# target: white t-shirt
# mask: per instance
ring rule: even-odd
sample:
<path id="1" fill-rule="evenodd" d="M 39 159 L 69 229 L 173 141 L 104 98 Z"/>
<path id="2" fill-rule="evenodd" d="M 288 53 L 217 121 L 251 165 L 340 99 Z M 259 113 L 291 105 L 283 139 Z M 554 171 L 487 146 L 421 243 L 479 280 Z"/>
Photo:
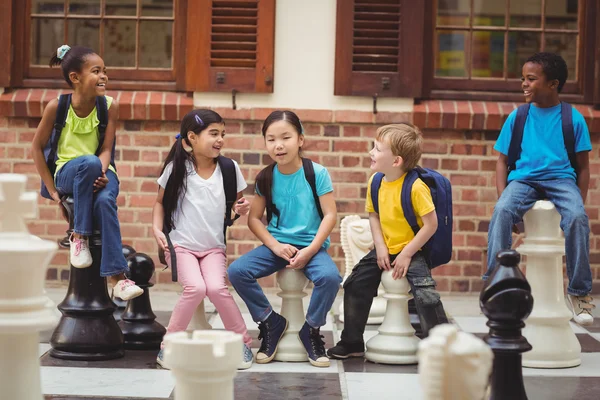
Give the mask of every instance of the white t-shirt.
<path id="1" fill-rule="evenodd" d="M 189 250 L 201 252 L 216 248 L 226 248 L 223 232 L 225 211 L 225 195 L 221 170 L 218 163 L 211 177 L 205 180 L 196 173 L 192 162 L 188 162 L 187 190 L 184 198 L 179 200 L 177 208 L 174 213 L 174 222 L 175 228 L 170 232 L 169 236 L 173 244 L 183 247 Z M 237 193 L 243 191 L 247 186 L 238 164 L 234 161 L 237 178 Z M 157 181 L 164 190 L 172 171 L 172 163 L 169 163 Z"/>

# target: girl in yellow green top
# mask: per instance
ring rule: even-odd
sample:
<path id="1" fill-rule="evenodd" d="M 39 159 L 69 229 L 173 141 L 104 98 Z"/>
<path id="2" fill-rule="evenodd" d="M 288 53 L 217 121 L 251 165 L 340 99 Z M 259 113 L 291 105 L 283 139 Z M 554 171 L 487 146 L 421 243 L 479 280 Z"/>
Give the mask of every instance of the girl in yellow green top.
<path id="1" fill-rule="evenodd" d="M 57 49 L 50 61 L 50 67 L 60 65 L 65 80 L 73 90 L 64 128 L 61 133 L 56 152 L 56 173 L 52 176 L 42 151 L 50 139 L 57 113 L 58 99 L 51 100 L 45 109 L 32 143 L 32 153 L 36 167 L 52 199 L 59 204 L 62 196 L 72 196 L 74 200 L 74 228 L 70 240 L 70 263 L 77 268 L 87 268 L 93 263 L 88 244 L 88 237 L 95 228 L 100 231 L 102 246 L 102 256 L 99 275 L 109 278 L 114 287 L 114 296 L 127 300 L 142 294 L 142 289 L 126 278 L 127 263 L 123 255 L 116 200 L 119 192 L 119 182 L 115 170 L 111 165 L 112 149 L 115 138 L 118 107 L 111 97 L 105 95 L 108 78 L 103 60 L 91 49 L 79 46 L 71 47 L 64 45 Z M 98 126 L 100 122 L 96 106 L 97 96 L 105 96 L 108 109 L 108 121 L 102 146 L 98 148 L 100 143 Z"/>

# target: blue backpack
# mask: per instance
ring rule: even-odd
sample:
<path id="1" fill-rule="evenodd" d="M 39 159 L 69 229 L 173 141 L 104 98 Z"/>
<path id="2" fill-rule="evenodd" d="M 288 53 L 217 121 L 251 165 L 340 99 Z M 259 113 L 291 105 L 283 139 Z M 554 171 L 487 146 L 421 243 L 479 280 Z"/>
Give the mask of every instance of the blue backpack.
<path id="1" fill-rule="evenodd" d="M 438 229 L 425 245 L 423 250 L 429 266 L 431 268 L 446 264 L 452 259 L 452 231 L 453 223 L 452 200 L 452 193 L 450 181 L 438 172 L 425 168 L 417 167 L 407 172 L 401 191 L 401 203 L 404 215 L 415 235 L 420 230 L 411 200 L 412 187 L 417 178 L 421 179 L 430 189 L 438 221 Z M 375 212 L 379 213 L 378 194 L 384 174 L 376 173 L 371 182 L 371 198 Z"/>
<path id="2" fill-rule="evenodd" d="M 66 121 L 71 102 L 71 94 L 60 95 L 53 129 L 50 137 L 43 150 L 45 161 L 53 178 L 56 171 L 57 151 L 59 140 Z M 103 143 L 108 122 L 108 108 L 106 99 L 103 95 L 96 97 L 96 108 L 99 121 L 98 129 L 99 133 L 99 144 L 96 152 L 96 156 L 100 153 Z M 41 196 L 48 199 L 52 199 L 43 181 L 42 180 L 40 192 Z M 110 164 L 116 169 L 114 160 L 116 139 L 113 144 Z"/>

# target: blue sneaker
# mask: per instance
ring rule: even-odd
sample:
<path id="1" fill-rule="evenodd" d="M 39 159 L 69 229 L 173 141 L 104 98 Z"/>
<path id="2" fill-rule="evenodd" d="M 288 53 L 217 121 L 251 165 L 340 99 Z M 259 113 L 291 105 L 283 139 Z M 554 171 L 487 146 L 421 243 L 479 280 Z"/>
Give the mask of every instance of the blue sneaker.
<path id="1" fill-rule="evenodd" d="M 158 365 L 164 369 L 169 369 L 166 365 L 164 361 L 164 353 L 163 349 L 160 349 L 159 353 L 158 353 L 156 361 Z"/>
<path id="2" fill-rule="evenodd" d="M 241 364 L 239 365 L 237 369 L 242 370 L 248 369 L 252 366 L 254 357 L 250 347 L 246 344 L 243 344 L 243 360 Z"/>
<path id="3" fill-rule="evenodd" d="M 264 364 L 270 362 L 275 356 L 279 342 L 288 327 L 288 321 L 282 316 L 273 311 L 265 321 L 259 323 L 259 334 L 258 339 L 263 341 L 256 356 L 256 362 L 259 364 Z"/>
<path id="4" fill-rule="evenodd" d="M 320 329 L 310 327 L 307 322 L 305 322 L 298 334 L 300 340 L 306 349 L 309 361 L 313 366 L 320 367 L 330 367 L 330 361 L 326 354 L 324 344 L 323 337 L 320 333 Z"/>

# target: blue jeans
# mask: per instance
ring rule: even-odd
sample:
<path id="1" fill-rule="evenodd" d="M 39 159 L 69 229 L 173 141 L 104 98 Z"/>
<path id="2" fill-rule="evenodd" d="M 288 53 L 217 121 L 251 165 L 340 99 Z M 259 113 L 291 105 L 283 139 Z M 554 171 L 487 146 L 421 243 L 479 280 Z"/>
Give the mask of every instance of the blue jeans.
<path id="1" fill-rule="evenodd" d="M 258 278 L 265 277 L 285 268 L 289 263 L 276 255 L 266 246 L 261 245 L 233 262 L 228 269 L 228 277 L 233 286 L 248 307 L 254 321 L 259 322 L 264 321 L 271 312 L 272 308 L 257 281 Z M 335 264 L 324 248 L 321 248 L 318 253 L 314 255 L 302 270 L 307 278 L 314 283 L 314 287 L 307 312 L 306 320 L 310 326 L 317 328 L 325 325 L 327 312 L 331 309 L 341 283 L 342 279 Z M 301 249 L 302 245 L 294 247 Z"/>
<path id="2" fill-rule="evenodd" d="M 117 198 L 119 191 L 119 180 L 114 172 L 107 170 L 106 175 L 108 182 L 104 188 L 95 193 L 93 185 L 96 179 L 102 175 L 102 167 L 100 159 L 94 155 L 86 155 L 75 158 L 63 165 L 55 176 L 55 185 L 58 192 L 62 195 L 72 195 L 74 200 L 74 232 L 86 236 L 90 236 L 95 228 L 99 230 L 102 244 L 102 258 L 100 266 L 100 275 L 104 277 L 117 275 L 124 272 L 129 268 L 122 252 L 122 242 L 117 212 Z"/>
<path id="3" fill-rule="evenodd" d="M 569 281 L 567 292 L 572 295 L 580 296 L 589 294 L 592 289 L 592 279 L 589 258 L 589 235 L 590 231 L 588 217 L 585 210 L 580 191 L 573 179 L 557 179 L 556 180 L 534 181 L 519 180 L 510 182 L 503 192 L 495 207 L 489 227 L 488 238 L 488 251 L 487 270 L 482 279 L 487 279 L 496 264 L 495 256 L 500 250 L 510 249 L 512 240 L 512 226 L 521 221 L 523 216 L 537 201 L 546 199 L 553 203 L 561 217 L 560 227 L 564 231 L 567 274 Z"/>

